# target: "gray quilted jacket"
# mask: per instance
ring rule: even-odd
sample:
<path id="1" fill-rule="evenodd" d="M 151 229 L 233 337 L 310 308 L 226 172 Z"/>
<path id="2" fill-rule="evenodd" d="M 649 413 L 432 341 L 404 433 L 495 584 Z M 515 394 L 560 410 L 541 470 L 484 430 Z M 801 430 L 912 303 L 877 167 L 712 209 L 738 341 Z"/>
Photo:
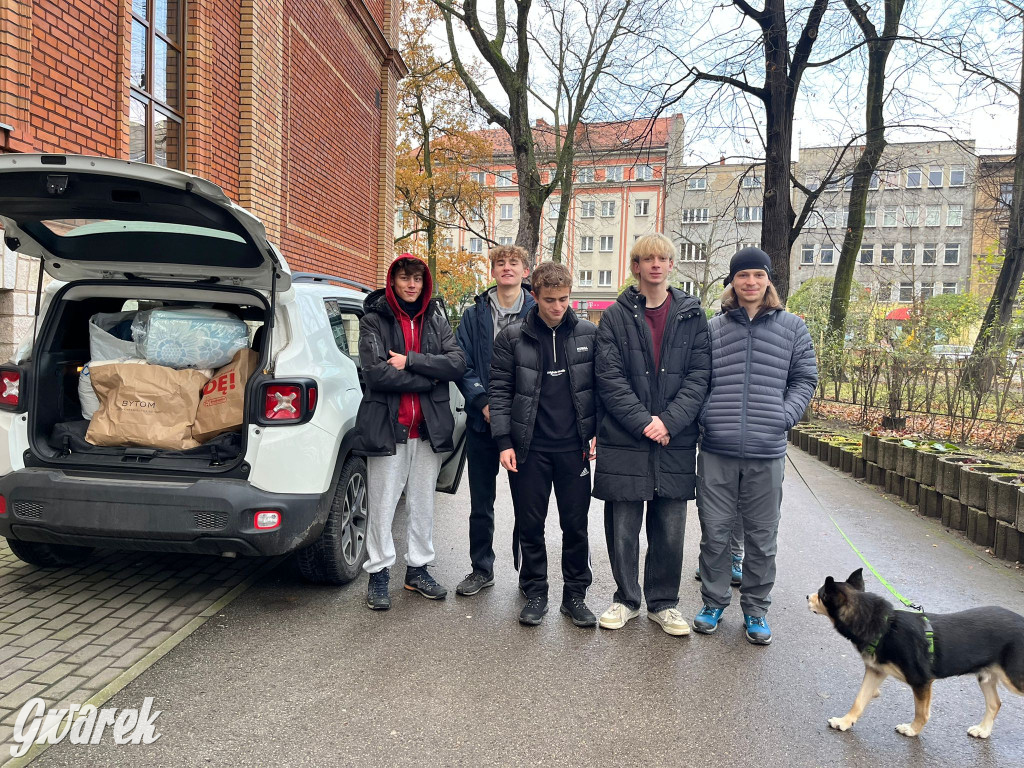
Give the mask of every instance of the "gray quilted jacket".
<path id="1" fill-rule="evenodd" d="M 780 309 L 770 310 L 751 321 L 743 308 L 735 308 L 714 316 L 709 322 L 712 361 L 711 384 L 701 417 L 701 451 L 739 458 L 771 459 L 784 457 L 786 452 L 786 432 L 801 418 L 817 386 L 817 366 L 812 342 L 804 321 L 795 315 Z"/>

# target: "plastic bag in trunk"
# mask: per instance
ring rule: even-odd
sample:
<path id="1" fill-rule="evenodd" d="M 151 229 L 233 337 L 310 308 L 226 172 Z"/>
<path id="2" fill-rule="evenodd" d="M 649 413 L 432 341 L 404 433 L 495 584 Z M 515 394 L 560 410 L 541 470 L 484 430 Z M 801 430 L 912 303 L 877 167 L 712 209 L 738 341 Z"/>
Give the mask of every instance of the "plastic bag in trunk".
<path id="1" fill-rule="evenodd" d="M 156 309 L 139 312 L 131 326 L 139 356 L 152 364 L 180 369 L 187 368 L 219 368 L 229 363 L 236 352 L 248 346 L 248 328 L 242 320 L 226 311 L 198 308 Z"/>
<path id="2" fill-rule="evenodd" d="M 98 313 L 90 316 L 89 325 L 90 359 L 99 361 L 132 358 L 136 357 L 136 344 L 132 336 L 131 329 L 132 322 L 137 314 L 136 310 L 113 313 Z"/>

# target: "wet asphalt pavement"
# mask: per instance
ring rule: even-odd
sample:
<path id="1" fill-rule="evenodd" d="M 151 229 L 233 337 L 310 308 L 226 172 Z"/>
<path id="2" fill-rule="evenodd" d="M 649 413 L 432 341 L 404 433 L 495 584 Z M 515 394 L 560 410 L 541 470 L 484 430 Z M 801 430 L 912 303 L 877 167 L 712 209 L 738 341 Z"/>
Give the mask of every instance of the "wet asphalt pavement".
<path id="1" fill-rule="evenodd" d="M 455 597 L 454 586 L 467 571 L 468 481 L 456 496 L 439 496 L 436 517 L 437 578 L 451 589 L 447 600 L 435 603 L 400 588 L 403 566 L 392 572 L 393 610 L 375 614 L 364 607 L 366 576 L 343 588 L 316 588 L 303 584 L 291 562 L 269 575 L 106 704 L 139 707 L 144 696 L 154 696 L 161 738 L 151 745 L 55 745 L 34 764 L 42 766 L 328 765 L 381 766 L 585 765 L 1006 766 L 1024 764 L 1024 699 L 1002 690 L 1003 708 L 988 742 L 971 739 L 965 731 L 980 720 L 985 704 L 974 678 L 939 681 L 934 686 L 932 719 L 916 740 L 900 736 L 893 727 L 913 718 L 913 699 L 909 688 L 891 678 L 851 732 L 833 732 L 826 719 L 846 713 L 860 684 L 864 667 L 850 644 L 835 633 L 828 621 L 807 611 L 805 598 L 830 574 L 842 579 L 860 564 L 794 470 L 794 464 L 860 550 L 896 588 L 936 613 L 995 603 L 1024 614 L 1024 574 L 867 487 L 793 448 L 787 470 L 776 589 L 769 618 L 776 640 L 770 647 L 753 647 L 744 639 L 737 591 L 715 636 L 669 637 L 644 614 L 617 632 L 577 629 L 553 606 L 540 628 L 522 628 L 515 619 L 522 604 L 509 556 L 512 511 L 504 475 L 499 480 L 496 585 L 471 598 Z M 598 615 L 607 606 L 614 588 L 604 543 L 601 502 L 591 505 L 590 534 L 595 579 L 587 600 Z M 680 608 L 689 621 L 700 606 L 699 584 L 692 578 L 700 539 L 696 511 L 690 504 Z M 547 534 L 553 597 L 560 596 L 557 520 L 552 503 Z M 404 548 L 404 521 L 395 528 L 400 558 Z M 868 590 L 885 591 L 869 576 Z"/>

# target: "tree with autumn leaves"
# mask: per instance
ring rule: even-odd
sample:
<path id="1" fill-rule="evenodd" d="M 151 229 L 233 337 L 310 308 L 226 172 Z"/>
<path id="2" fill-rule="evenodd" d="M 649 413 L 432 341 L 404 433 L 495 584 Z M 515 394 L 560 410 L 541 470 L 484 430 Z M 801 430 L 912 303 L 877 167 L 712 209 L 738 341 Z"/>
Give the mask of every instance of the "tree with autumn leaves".
<path id="1" fill-rule="evenodd" d="M 443 246 L 440 231 L 449 226 L 457 226 L 487 241 L 485 212 L 490 199 L 482 185 L 471 177 L 471 172 L 485 169 L 490 164 L 491 147 L 483 135 L 473 132 L 471 124 L 473 112 L 469 94 L 449 59 L 438 57 L 438 50 L 443 50 L 433 36 L 441 14 L 430 0 L 403 0 L 400 33 L 401 53 L 410 73 L 398 85 L 398 140 L 396 170 L 396 199 L 403 219 L 402 232 L 396 236 L 396 246 L 406 242 L 424 245 L 406 250 L 421 250 L 435 276 L 440 266 L 439 255 L 449 262 L 460 259 L 452 248 Z"/>

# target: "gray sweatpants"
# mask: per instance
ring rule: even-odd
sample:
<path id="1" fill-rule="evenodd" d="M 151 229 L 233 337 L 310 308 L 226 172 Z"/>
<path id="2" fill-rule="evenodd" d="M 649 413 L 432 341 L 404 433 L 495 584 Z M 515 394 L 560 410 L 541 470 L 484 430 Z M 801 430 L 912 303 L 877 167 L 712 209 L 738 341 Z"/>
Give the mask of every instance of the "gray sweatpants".
<path id="1" fill-rule="evenodd" d="M 434 453 L 428 440 L 414 439 L 397 445 L 395 456 L 367 457 L 367 492 L 368 496 L 367 545 L 368 558 L 363 567 L 368 573 L 375 573 L 396 563 L 396 554 L 392 528 L 397 506 L 404 490 L 407 513 L 407 545 L 406 564 L 411 567 L 419 567 L 431 563 L 434 558 L 432 537 L 435 487 L 441 464 L 441 454 Z"/>
<path id="2" fill-rule="evenodd" d="M 701 591 L 705 604 L 713 608 L 725 608 L 730 604 L 731 541 L 738 510 L 742 521 L 744 544 L 743 579 L 740 587 L 742 612 L 758 618 L 765 615 L 771 602 L 770 594 L 775 582 L 778 525 L 780 520 L 785 459 L 739 459 L 700 451 L 698 455 L 698 472 L 699 478 L 697 502 L 702 534 L 699 566 L 702 577 Z"/>

